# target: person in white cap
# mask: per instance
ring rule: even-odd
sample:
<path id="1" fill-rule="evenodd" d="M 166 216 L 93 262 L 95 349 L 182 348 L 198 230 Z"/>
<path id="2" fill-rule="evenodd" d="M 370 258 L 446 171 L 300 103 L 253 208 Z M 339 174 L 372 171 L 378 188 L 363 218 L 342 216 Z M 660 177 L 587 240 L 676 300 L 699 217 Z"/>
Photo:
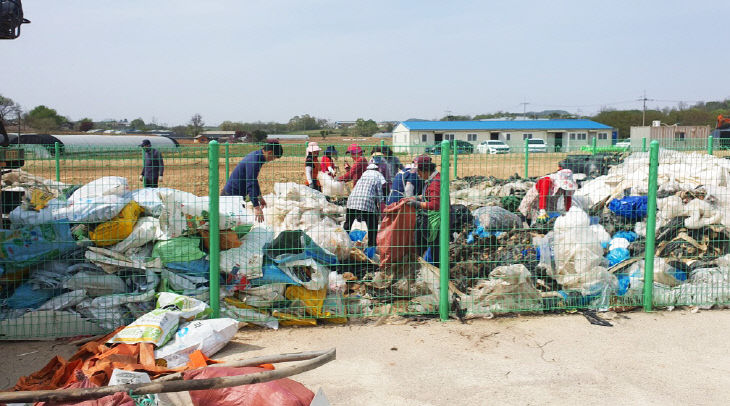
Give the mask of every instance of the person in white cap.
<path id="1" fill-rule="evenodd" d="M 520 204 L 519 211 L 527 218 L 539 223 L 546 223 L 549 219 L 548 212 L 563 212 L 567 211 L 571 208 L 573 192 L 577 189 L 577 185 L 573 178 L 573 172 L 569 169 L 561 169 L 557 172 L 546 176 L 539 179 L 533 188 L 530 189 Z M 561 200 L 563 204 L 559 207 Z"/>
<path id="2" fill-rule="evenodd" d="M 321 190 L 319 183 L 317 179 L 320 167 L 318 159 L 318 155 L 321 149 L 316 142 L 310 142 L 307 147 L 306 151 L 307 155 L 305 161 L 305 174 L 308 186 L 318 191 L 322 191 Z"/>

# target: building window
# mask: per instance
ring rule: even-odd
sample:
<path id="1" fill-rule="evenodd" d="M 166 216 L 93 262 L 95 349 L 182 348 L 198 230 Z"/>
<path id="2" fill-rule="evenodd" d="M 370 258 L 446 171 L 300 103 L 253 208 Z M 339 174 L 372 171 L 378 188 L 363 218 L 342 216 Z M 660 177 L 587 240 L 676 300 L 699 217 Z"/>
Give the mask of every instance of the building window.
<path id="1" fill-rule="evenodd" d="M 587 133 L 577 133 L 576 135 L 576 139 L 579 140 L 587 140 Z"/>
<path id="2" fill-rule="evenodd" d="M 477 140 L 477 134 L 467 134 L 467 141 L 473 142 Z"/>
<path id="3" fill-rule="evenodd" d="M 532 133 L 524 133 L 523 136 L 523 140 L 530 139 L 532 139 L 533 135 Z"/>
<path id="4" fill-rule="evenodd" d="M 424 141 L 424 143 L 428 141 L 428 135 L 426 134 L 422 134 L 421 139 L 423 143 Z"/>
<path id="5" fill-rule="evenodd" d="M 608 134 L 606 133 L 598 133 L 598 139 L 601 140 L 607 140 L 608 138 Z"/>
<path id="6" fill-rule="evenodd" d="M 504 139 L 508 141 L 511 139 L 511 134 L 509 133 L 505 133 L 504 135 Z"/>
<path id="7" fill-rule="evenodd" d="M 576 138 L 576 133 L 571 133 L 569 134 L 570 140 L 575 140 Z"/>
<path id="8" fill-rule="evenodd" d="M 684 140 L 685 138 L 685 133 L 683 132 L 675 132 L 675 139 L 678 140 Z"/>
<path id="9" fill-rule="evenodd" d="M 455 139 L 455 135 L 453 133 L 451 134 L 444 134 L 444 135 L 443 139 L 449 141 L 453 141 Z"/>

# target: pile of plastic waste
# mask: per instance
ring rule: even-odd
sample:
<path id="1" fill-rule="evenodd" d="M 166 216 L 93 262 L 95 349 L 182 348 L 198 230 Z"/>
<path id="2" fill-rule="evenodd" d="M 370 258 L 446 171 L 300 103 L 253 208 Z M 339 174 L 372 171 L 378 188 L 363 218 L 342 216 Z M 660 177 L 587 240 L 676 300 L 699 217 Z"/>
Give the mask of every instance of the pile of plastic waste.
<path id="1" fill-rule="evenodd" d="M 457 189 L 451 196 L 470 206 L 475 219 L 474 228 L 456 236 L 450 247 L 451 276 L 460 306 L 468 316 L 489 315 L 496 312 L 549 310 L 565 306 L 585 306 L 603 309 L 640 303 L 643 287 L 643 261 L 645 248 L 649 160 L 647 153 L 635 153 L 611 168 L 606 175 L 586 180 L 575 193 L 573 207 L 566 214 L 550 213 L 551 221 L 544 225 L 530 227 L 492 196 L 515 193 L 515 181 L 498 186 L 490 178 L 480 182 L 456 181 Z M 661 150 L 659 164 L 659 181 L 654 278 L 655 304 L 667 306 L 688 305 L 710 306 L 730 303 L 728 255 L 730 251 L 727 228 L 730 224 L 727 199 L 730 194 L 730 161 L 704 154 Z M 503 290 L 511 293 L 506 299 Z"/>

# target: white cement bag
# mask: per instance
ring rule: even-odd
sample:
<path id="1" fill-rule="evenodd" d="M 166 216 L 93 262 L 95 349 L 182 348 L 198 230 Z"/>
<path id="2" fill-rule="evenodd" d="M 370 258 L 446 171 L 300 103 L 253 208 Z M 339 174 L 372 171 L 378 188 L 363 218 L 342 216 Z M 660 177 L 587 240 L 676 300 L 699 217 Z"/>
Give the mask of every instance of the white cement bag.
<path id="1" fill-rule="evenodd" d="M 108 221 L 118 215 L 121 211 L 130 201 L 128 197 L 116 195 L 104 195 L 104 196 L 81 198 L 70 201 L 72 203 L 65 208 L 59 210 L 55 216 L 63 216 L 72 222 L 85 223 L 99 223 Z"/>
<path id="2" fill-rule="evenodd" d="M 127 179 L 123 177 L 111 176 L 109 177 L 102 177 L 83 186 L 77 190 L 71 195 L 70 200 L 74 202 L 89 198 L 111 195 L 121 196 L 129 192 Z"/>
<path id="3" fill-rule="evenodd" d="M 198 231 L 190 226 L 189 218 L 197 219 L 193 223 L 200 224 L 204 222 L 204 213 L 209 212 L 209 197 L 197 197 L 186 192 L 165 190 L 159 193 L 164 208 L 160 211 L 160 225 L 162 230 L 172 238 Z M 232 228 L 238 225 L 255 224 L 255 217 L 252 212 L 246 209 L 244 199 L 240 196 L 220 196 L 219 201 L 219 229 L 223 230 Z"/>
<path id="4" fill-rule="evenodd" d="M 120 242 L 108 248 L 116 252 L 123 253 L 132 248 L 140 247 L 152 241 L 167 239 L 165 235 L 160 228 L 160 224 L 159 219 L 152 217 L 142 217 L 137 221 L 131 234 Z"/>
<path id="5" fill-rule="evenodd" d="M 63 283 L 63 288 L 71 290 L 86 290 L 88 296 L 92 297 L 101 296 L 119 293 L 125 293 L 127 289 L 126 285 L 119 276 L 111 275 L 101 271 L 82 270 L 72 276 Z"/>
<path id="6" fill-rule="evenodd" d="M 181 325 L 172 340 L 163 346 L 155 350 L 155 359 L 162 359 L 166 360 L 168 368 L 174 368 L 185 365 L 189 360 L 189 355 L 196 350 L 200 350 L 205 356 L 210 357 L 220 350 L 234 337 L 238 330 L 238 322 L 230 318 L 218 318 L 220 319 L 203 320 L 195 321 Z"/>
<path id="7" fill-rule="evenodd" d="M 175 192 L 175 189 L 165 188 L 145 188 L 132 191 L 127 194 L 131 199 L 138 203 L 144 210 L 147 215 L 155 217 L 159 217 L 162 211 L 163 203 L 160 197 L 159 193 L 168 193 Z M 185 192 L 177 191 L 181 195 L 186 194 L 195 199 L 195 195 Z"/>
<path id="8" fill-rule="evenodd" d="M 62 310 L 68 308 L 73 307 L 80 303 L 87 298 L 87 294 L 85 290 L 79 289 L 59 295 L 49 300 L 35 310 Z"/>

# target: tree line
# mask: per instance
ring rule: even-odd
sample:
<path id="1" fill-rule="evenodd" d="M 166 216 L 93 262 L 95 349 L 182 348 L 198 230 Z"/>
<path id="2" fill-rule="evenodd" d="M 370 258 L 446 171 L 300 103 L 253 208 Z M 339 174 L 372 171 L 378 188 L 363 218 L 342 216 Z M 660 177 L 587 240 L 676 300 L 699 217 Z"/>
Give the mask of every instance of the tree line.
<path id="1" fill-rule="evenodd" d="M 629 137 L 630 127 L 642 125 L 642 118 L 646 125 L 656 120 L 669 125 L 707 125 L 714 129 L 719 114 L 730 116 L 730 98 L 722 101 L 699 102 L 691 106 L 680 103 L 677 107 L 646 110 L 645 114 L 639 109 L 621 110 L 605 108 L 594 116 L 578 116 L 562 110 L 551 110 L 539 112 L 517 113 L 501 111 L 473 116 L 467 115 L 448 115 L 439 119 L 442 121 L 453 121 L 501 118 L 516 118 L 525 115 L 534 118 L 564 119 L 587 118 L 617 128 L 620 138 Z M 128 122 L 126 120 L 94 122 L 90 117 L 74 121 L 60 114 L 55 109 L 41 104 L 26 112 L 17 102 L 0 94 L 0 118 L 6 125 L 6 129 L 19 127 L 24 131 L 32 130 L 37 132 L 68 131 L 114 130 L 126 132 L 146 132 L 167 129 L 179 135 L 197 136 L 207 128 L 200 113 L 195 113 L 186 124 L 169 127 L 152 122 L 147 124 L 141 117 Z M 358 118 L 352 126 L 336 129 L 333 122 L 307 114 L 293 116 L 287 123 L 254 121 L 256 122 L 224 121 L 216 127 L 222 131 L 234 131 L 240 134 L 250 135 L 255 139 L 264 138 L 268 134 L 303 132 L 313 135 L 318 134 L 323 138 L 329 135 L 336 134 L 347 136 L 368 137 L 380 131 L 390 132 L 393 128 L 392 123 L 381 127 L 372 119 Z"/>

